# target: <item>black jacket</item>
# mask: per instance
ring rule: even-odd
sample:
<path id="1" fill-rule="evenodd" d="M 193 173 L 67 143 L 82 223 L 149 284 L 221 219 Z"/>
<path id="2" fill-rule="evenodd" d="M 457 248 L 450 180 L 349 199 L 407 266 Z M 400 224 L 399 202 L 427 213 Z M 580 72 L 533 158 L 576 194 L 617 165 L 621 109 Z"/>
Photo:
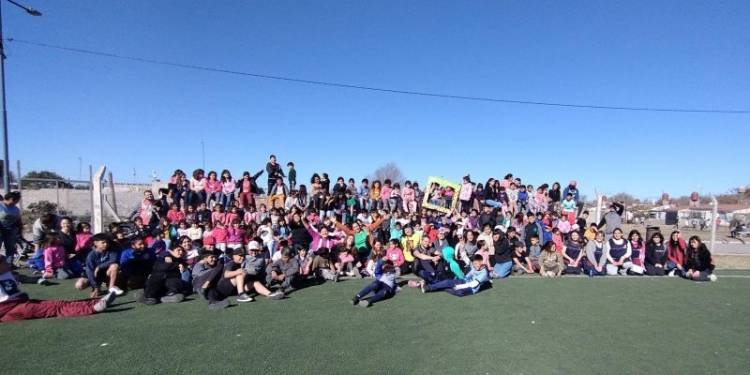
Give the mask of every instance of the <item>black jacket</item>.
<path id="1" fill-rule="evenodd" d="M 179 268 L 179 264 L 184 264 L 184 260 L 180 259 L 175 259 L 170 255 L 165 256 L 167 257 L 161 258 L 157 258 L 154 264 L 150 278 L 158 280 L 163 280 L 175 278 L 180 278 L 181 276 Z M 168 263 L 164 260 L 168 258 L 173 260 L 171 263 Z"/>
<path id="2" fill-rule="evenodd" d="M 693 249 L 689 247 L 686 253 L 685 262 L 685 269 L 689 270 L 704 271 L 710 271 L 714 269 L 712 262 L 711 254 L 705 246 L 702 246 L 697 249 Z"/>
<path id="3" fill-rule="evenodd" d="M 649 243 L 646 248 L 645 263 L 647 264 L 654 265 L 659 264 L 664 265 L 667 260 L 667 254 L 666 245 L 662 243 L 657 247 L 654 243 Z"/>

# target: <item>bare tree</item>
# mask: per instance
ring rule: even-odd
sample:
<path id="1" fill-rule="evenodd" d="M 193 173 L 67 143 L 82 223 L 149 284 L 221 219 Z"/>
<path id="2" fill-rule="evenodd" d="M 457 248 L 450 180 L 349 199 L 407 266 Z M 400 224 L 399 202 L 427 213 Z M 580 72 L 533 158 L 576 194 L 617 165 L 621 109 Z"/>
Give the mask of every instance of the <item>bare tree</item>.
<path id="1" fill-rule="evenodd" d="M 612 201 L 619 201 L 628 206 L 635 204 L 639 204 L 641 203 L 640 199 L 637 198 L 628 193 L 620 192 L 610 197 L 611 202 Z"/>
<path id="2" fill-rule="evenodd" d="M 386 179 L 390 179 L 393 183 L 398 182 L 404 181 L 404 177 L 398 166 L 393 162 L 388 162 L 388 163 L 376 169 L 369 177 L 370 181 L 378 180 L 382 182 Z"/>

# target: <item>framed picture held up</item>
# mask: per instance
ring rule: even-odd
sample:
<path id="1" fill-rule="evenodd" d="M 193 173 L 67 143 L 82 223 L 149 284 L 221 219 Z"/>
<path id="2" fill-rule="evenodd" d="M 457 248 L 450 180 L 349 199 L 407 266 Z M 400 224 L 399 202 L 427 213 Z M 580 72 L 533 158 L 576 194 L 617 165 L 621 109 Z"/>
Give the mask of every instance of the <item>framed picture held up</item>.
<path id="1" fill-rule="evenodd" d="M 428 177 L 425 192 L 422 207 L 444 213 L 450 213 L 456 208 L 461 185 L 457 183 L 438 177 Z"/>

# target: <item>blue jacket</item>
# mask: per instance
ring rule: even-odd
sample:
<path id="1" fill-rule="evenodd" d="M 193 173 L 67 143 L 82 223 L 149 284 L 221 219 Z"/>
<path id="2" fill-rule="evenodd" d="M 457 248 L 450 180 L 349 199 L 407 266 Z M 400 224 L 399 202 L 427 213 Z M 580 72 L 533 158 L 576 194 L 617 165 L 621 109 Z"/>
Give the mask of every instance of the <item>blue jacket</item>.
<path id="1" fill-rule="evenodd" d="M 151 263 L 155 260 L 156 256 L 154 250 L 150 248 L 146 248 L 139 252 L 138 252 L 131 248 L 129 248 L 120 253 L 119 263 L 122 271 L 127 271 L 129 265 L 140 263 Z"/>
<path id="2" fill-rule="evenodd" d="M 573 196 L 573 200 L 576 202 L 579 202 L 579 191 L 577 187 L 573 189 L 570 189 L 570 185 L 564 189 L 563 194 L 560 199 L 565 199 L 565 198 L 570 192 Z"/>
<path id="3" fill-rule="evenodd" d="M 106 269 L 112 264 L 118 264 L 118 254 L 116 251 L 108 250 L 100 253 L 92 249 L 86 257 L 85 268 L 86 275 L 92 288 L 98 288 L 94 272 L 95 268 Z"/>
<path id="4" fill-rule="evenodd" d="M 477 286 L 472 288 L 472 294 L 476 294 L 481 288 L 485 283 L 489 281 L 489 276 L 488 272 L 486 268 L 482 268 L 481 270 L 477 270 L 472 267 L 470 271 L 465 275 L 464 280 L 467 283 L 475 280 L 478 282 Z"/>

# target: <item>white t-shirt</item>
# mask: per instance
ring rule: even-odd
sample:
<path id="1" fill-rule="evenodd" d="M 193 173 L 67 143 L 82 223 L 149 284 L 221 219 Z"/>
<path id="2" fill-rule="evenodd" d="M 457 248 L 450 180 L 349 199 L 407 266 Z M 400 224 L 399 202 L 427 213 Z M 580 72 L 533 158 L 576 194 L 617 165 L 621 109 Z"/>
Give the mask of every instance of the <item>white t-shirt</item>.
<path id="1" fill-rule="evenodd" d="M 10 300 L 16 299 L 25 293 L 23 293 L 18 286 L 18 284 L 14 278 L 11 272 L 6 272 L 0 275 L 0 303 Z"/>

